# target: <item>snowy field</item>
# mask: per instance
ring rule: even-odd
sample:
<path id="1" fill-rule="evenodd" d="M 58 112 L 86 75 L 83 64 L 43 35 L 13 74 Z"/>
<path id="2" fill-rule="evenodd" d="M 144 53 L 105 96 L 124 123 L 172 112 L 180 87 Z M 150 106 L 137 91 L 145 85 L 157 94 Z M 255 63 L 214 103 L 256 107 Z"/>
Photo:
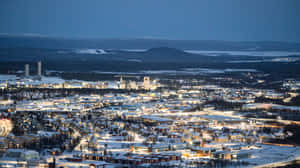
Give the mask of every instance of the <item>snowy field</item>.
<path id="1" fill-rule="evenodd" d="M 261 145 L 261 149 L 251 150 L 249 153 L 253 154 L 251 158 L 243 159 L 240 160 L 248 162 L 251 164 L 254 165 L 262 165 L 270 163 L 278 162 L 287 161 L 293 160 L 300 156 L 300 147 L 279 146 L 278 146 L 270 145 Z"/>
<path id="2" fill-rule="evenodd" d="M 183 68 L 185 69 L 177 70 L 152 70 L 133 72 L 121 72 L 103 71 L 93 71 L 94 73 L 105 74 L 110 74 L 129 75 L 145 75 L 150 74 L 155 75 L 159 74 L 178 75 L 189 75 L 208 74 L 219 74 L 237 72 L 259 72 L 255 69 L 232 69 L 228 68 L 224 69 L 220 69 L 202 68 Z"/>
<path id="3" fill-rule="evenodd" d="M 274 57 L 281 56 L 287 56 L 296 55 L 300 55 L 300 52 L 296 52 L 282 51 L 210 51 L 192 50 L 185 50 L 185 52 L 196 54 L 198 54 L 210 56 L 215 56 L 230 55 L 247 56 L 276 56 Z"/>
<path id="4" fill-rule="evenodd" d="M 275 57 L 284 56 L 290 56 L 299 55 L 300 57 L 300 52 L 284 51 L 250 51 L 252 50 L 246 51 L 219 51 L 201 50 L 183 50 L 188 53 L 204 55 L 209 56 L 216 56 L 229 55 L 248 56 L 271 56 Z M 108 50 L 100 49 L 94 49 L 88 48 L 90 49 L 81 49 L 75 50 L 75 53 L 82 54 L 105 54 L 109 53 L 106 51 L 110 51 L 113 49 L 106 49 Z M 149 49 L 120 49 L 120 51 L 137 52 L 145 52 Z"/>

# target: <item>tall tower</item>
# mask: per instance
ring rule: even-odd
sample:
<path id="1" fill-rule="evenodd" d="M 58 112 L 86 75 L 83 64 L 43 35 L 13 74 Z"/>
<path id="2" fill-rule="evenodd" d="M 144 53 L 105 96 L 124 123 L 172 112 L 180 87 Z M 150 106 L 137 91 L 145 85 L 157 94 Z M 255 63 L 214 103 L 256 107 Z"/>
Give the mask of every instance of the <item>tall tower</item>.
<path id="1" fill-rule="evenodd" d="M 150 77 L 146 76 L 145 78 L 144 76 L 144 80 L 143 85 L 144 89 L 148 89 L 146 90 L 150 89 L 151 85 L 150 81 Z"/>
<path id="2" fill-rule="evenodd" d="M 38 66 L 37 73 L 39 79 L 43 78 L 42 77 L 42 65 L 41 61 L 38 61 L 37 66 Z"/>
<path id="3" fill-rule="evenodd" d="M 127 81 L 123 80 L 123 76 L 121 74 L 120 78 L 119 89 L 125 89 L 126 87 L 126 82 Z"/>
<path id="4" fill-rule="evenodd" d="M 25 64 L 25 77 L 29 77 L 29 64 Z"/>
<path id="5" fill-rule="evenodd" d="M 124 76 L 120 75 L 120 83 L 123 83 L 123 77 Z"/>

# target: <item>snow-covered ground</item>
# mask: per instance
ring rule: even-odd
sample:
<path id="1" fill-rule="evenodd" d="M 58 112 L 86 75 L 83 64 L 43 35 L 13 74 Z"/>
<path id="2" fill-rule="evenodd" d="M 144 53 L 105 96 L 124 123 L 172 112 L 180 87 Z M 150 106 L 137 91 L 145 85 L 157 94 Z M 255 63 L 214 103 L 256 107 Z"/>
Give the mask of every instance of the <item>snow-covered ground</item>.
<path id="1" fill-rule="evenodd" d="M 22 81 L 30 83 L 44 83 L 42 84 L 47 83 L 62 83 L 66 80 L 61 79 L 63 78 L 55 77 L 49 77 L 43 76 L 41 80 L 39 81 L 40 80 L 35 80 L 30 78 L 26 78 L 22 79 Z M 15 76 L 17 75 L 12 75 L 0 74 L 0 82 L 3 81 L 12 81 L 19 80 L 22 78 Z"/>
<path id="2" fill-rule="evenodd" d="M 105 74 L 111 74 L 130 75 L 137 75 L 156 74 L 167 74 L 171 75 L 180 74 L 187 74 L 191 75 L 204 74 L 218 74 L 234 72 L 259 72 L 255 69 L 229 69 L 231 68 L 221 69 L 203 68 L 183 68 L 185 69 L 177 70 L 152 70 L 133 72 L 121 72 L 103 71 L 93 71 L 94 73 Z"/>
<path id="3" fill-rule="evenodd" d="M 101 49 L 79 49 L 75 51 L 75 53 L 82 54 L 107 54 L 107 52 L 105 50 Z"/>
<path id="4" fill-rule="evenodd" d="M 249 152 L 252 156 L 251 158 L 241 159 L 243 161 L 249 162 L 250 164 L 257 165 L 262 165 L 275 162 L 288 161 L 293 160 L 298 157 L 300 156 L 300 147 L 279 146 L 269 145 L 261 145 L 261 149 L 251 150 Z"/>
<path id="5" fill-rule="evenodd" d="M 285 56 L 296 55 L 300 55 L 300 52 L 296 52 L 282 51 L 210 51 L 192 50 L 185 50 L 185 52 L 196 54 L 198 54 L 210 56 L 214 56 L 231 55 L 248 56 Z"/>
<path id="6" fill-rule="evenodd" d="M 15 80 L 19 78 L 15 76 L 17 75 L 10 75 L 0 74 L 0 81 L 14 80 Z"/>
<path id="7" fill-rule="evenodd" d="M 183 50 L 188 53 L 199 54 L 209 56 L 215 56 L 230 55 L 249 56 L 283 56 L 300 55 L 300 52 L 284 51 L 222 51 L 204 50 Z M 77 53 L 96 54 L 104 54 L 108 53 L 104 50 L 102 49 L 79 49 L 81 50 L 76 50 Z M 120 51 L 137 52 L 144 52 L 148 50 L 149 49 L 120 49 Z"/>

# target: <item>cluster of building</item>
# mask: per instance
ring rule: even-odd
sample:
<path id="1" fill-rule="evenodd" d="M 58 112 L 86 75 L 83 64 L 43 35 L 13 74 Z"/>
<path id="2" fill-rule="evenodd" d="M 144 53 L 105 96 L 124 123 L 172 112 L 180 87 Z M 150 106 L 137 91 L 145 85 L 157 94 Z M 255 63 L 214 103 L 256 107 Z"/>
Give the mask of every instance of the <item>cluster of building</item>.
<path id="1" fill-rule="evenodd" d="M 3 92 L 0 102 L 0 167 L 28 166 L 45 167 L 115 167 L 123 166 L 132 167 L 153 167 L 218 166 L 247 167 L 279 161 L 286 158 L 300 156 L 300 147 L 288 144 L 275 144 L 270 142 L 271 139 L 284 139 L 293 135 L 293 133 L 285 131 L 283 122 L 296 122 L 300 112 L 300 107 L 258 102 L 262 99 L 273 100 L 285 100 L 295 96 L 293 91 L 281 92 L 271 89 L 233 88 L 227 88 L 211 83 L 197 82 L 193 85 L 180 85 L 180 87 L 171 89 L 145 76 L 141 82 L 126 80 L 120 75 L 120 81 L 92 82 L 78 81 L 77 88 L 90 88 L 103 89 L 107 88 L 140 90 L 140 92 L 115 92 L 99 94 L 72 94 L 64 95 L 58 92 L 40 94 L 34 90 L 27 90 L 23 92 Z M 35 87 L 41 87 L 54 88 L 60 85 L 66 89 L 75 87 L 74 81 L 64 81 L 60 83 L 43 83 L 43 77 Z M 6 80 L 6 89 L 17 87 L 11 83 L 26 84 L 26 79 Z M 278 151 L 285 151 L 280 158 L 275 151 L 272 155 L 269 150 Z M 29 67 L 25 66 L 25 71 L 28 77 Z M 269 116 L 277 116 L 274 120 Z M 273 160 L 267 158 L 274 156 Z M 37 80 L 31 79 L 34 83 Z M 254 116 L 252 114 L 262 114 Z"/>
<path id="2" fill-rule="evenodd" d="M 41 89 L 99 89 L 97 90 L 104 89 L 115 89 L 138 90 L 154 90 L 161 86 L 157 79 L 151 80 L 149 76 L 144 77 L 143 81 L 129 80 L 124 80 L 122 76 L 121 76 L 119 81 L 93 81 L 71 80 L 64 80 L 60 78 L 56 77 L 49 77 L 41 76 L 38 81 L 36 78 L 29 78 L 17 77 L 13 75 L 0 75 L 0 89 L 4 90 L 11 89 L 24 89 L 28 88 Z M 1 77 L 5 77 L 2 80 Z"/>

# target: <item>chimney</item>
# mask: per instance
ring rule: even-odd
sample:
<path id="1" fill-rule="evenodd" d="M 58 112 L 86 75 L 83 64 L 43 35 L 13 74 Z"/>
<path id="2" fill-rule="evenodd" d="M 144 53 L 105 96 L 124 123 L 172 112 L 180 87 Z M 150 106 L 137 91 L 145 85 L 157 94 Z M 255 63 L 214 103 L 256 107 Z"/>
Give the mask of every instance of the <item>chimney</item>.
<path id="1" fill-rule="evenodd" d="M 42 77 L 42 65 L 41 61 L 38 61 L 37 65 L 38 67 L 37 74 L 39 79 L 43 78 Z"/>
<path id="2" fill-rule="evenodd" d="M 29 64 L 25 64 L 25 77 L 29 77 Z"/>

